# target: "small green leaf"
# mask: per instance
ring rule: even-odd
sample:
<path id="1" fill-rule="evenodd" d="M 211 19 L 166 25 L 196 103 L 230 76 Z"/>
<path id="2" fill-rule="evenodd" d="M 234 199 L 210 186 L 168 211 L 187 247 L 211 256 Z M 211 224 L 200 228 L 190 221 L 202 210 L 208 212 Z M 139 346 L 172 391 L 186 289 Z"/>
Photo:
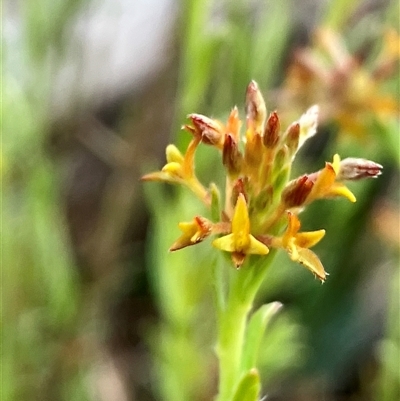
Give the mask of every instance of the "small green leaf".
<path id="1" fill-rule="evenodd" d="M 259 374 L 257 369 L 253 368 L 246 373 L 241 379 L 238 385 L 233 398 L 233 401 L 256 401 L 259 399 L 259 395 L 261 387 Z"/>
<path id="2" fill-rule="evenodd" d="M 261 306 L 252 316 L 248 325 L 245 344 L 243 353 L 242 366 L 242 370 L 246 371 L 256 366 L 261 342 L 268 323 L 275 314 L 282 306 L 282 304 L 278 302 L 274 302 L 269 304 Z"/>

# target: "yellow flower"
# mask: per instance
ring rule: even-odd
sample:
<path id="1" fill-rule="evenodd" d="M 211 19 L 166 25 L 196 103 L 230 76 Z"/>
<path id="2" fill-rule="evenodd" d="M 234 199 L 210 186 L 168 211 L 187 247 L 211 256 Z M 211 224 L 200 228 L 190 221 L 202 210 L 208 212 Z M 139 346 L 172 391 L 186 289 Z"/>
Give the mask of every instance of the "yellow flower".
<path id="1" fill-rule="evenodd" d="M 343 196 L 352 202 L 356 202 L 356 199 L 354 195 L 343 183 L 336 181 L 338 175 L 340 171 L 340 155 L 334 155 L 332 163 L 327 162 L 324 169 L 323 169 L 318 172 L 308 176 L 311 180 L 316 179 L 310 193 L 307 197 L 305 204 L 309 204 L 316 199 Z"/>
<path id="2" fill-rule="evenodd" d="M 219 238 L 213 241 L 213 246 L 227 252 L 232 253 L 232 259 L 238 269 L 242 265 L 247 254 L 255 254 L 264 255 L 268 254 L 269 250 L 267 246 L 259 241 L 253 236 L 250 233 L 250 223 L 247 205 L 244 195 L 241 193 L 238 197 L 232 220 L 231 234 Z"/>
<path id="3" fill-rule="evenodd" d="M 316 254 L 308 249 L 318 243 L 322 239 L 325 234 L 325 230 L 320 230 L 309 232 L 303 232 L 299 233 L 300 227 L 300 222 L 298 218 L 295 214 L 288 212 L 288 217 L 289 221 L 286 231 L 282 237 L 272 240 L 272 246 L 275 246 L 284 248 L 292 260 L 303 265 L 308 269 L 323 282 L 325 281 L 327 274 L 325 271 L 321 262 Z"/>
<path id="4" fill-rule="evenodd" d="M 179 223 L 179 228 L 183 233 L 177 240 L 170 248 L 170 251 L 175 251 L 183 248 L 189 246 L 194 245 L 202 241 L 211 234 L 212 230 L 212 223 L 205 218 L 200 216 L 196 216 L 192 222 L 183 222 Z"/>
<path id="5" fill-rule="evenodd" d="M 202 200 L 208 203 L 208 194 L 204 187 L 198 180 L 194 171 L 194 158 L 196 150 L 201 138 L 195 136 L 189 144 L 184 157 L 180 152 L 175 145 L 168 145 L 166 149 L 166 154 L 167 164 L 159 171 L 147 174 L 142 177 L 142 180 L 147 181 L 161 181 L 178 184 L 182 184 L 188 187 Z"/>

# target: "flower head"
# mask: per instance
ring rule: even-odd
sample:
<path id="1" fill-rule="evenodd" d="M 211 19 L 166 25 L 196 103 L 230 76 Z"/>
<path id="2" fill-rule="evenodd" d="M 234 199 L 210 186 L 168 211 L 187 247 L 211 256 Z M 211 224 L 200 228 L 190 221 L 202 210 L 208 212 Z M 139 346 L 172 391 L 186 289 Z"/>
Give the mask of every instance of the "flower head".
<path id="1" fill-rule="evenodd" d="M 171 247 L 171 251 L 194 245 L 211 236 L 221 235 L 211 243 L 214 247 L 230 254 L 234 264 L 238 269 L 246 260 L 248 255 L 255 255 L 261 258 L 268 254 L 271 247 L 285 250 L 293 261 L 301 263 L 322 281 L 326 279 L 326 273 L 317 255 L 309 249 L 323 238 L 325 231 L 300 232 L 299 213 L 315 200 L 336 197 L 344 197 L 354 203 L 355 197 L 342 181 L 379 176 L 382 166 L 364 159 L 348 158 L 343 160 L 337 155 L 320 170 L 290 180 L 291 168 L 295 155 L 304 142 L 316 134 L 319 107 L 313 105 L 296 122 L 284 127 L 277 111 L 267 114 L 265 103 L 256 83 L 252 81 L 246 90 L 246 130 L 244 135 L 240 134 L 241 123 L 237 108 L 233 108 L 225 124 L 199 114 L 188 115 L 192 124 L 183 128 L 194 136 L 183 156 L 173 144 L 167 147 L 167 163 L 160 171 L 143 176 L 144 180 L 159 180 L 185 185 L 199 197 L 210 210 L 213 221 L 198 215 L 190 222 L 183 222 L 178 225 L 182 233 Z M 211 184 L 208 191 L 199 181 L 195 172 L 195 152 L 200 143 L 214 147 L 220 152 L 222 164 L 226 172 L 225 200 L 223 208 L 220 201 L 220 191 L 215 184 Z"/>

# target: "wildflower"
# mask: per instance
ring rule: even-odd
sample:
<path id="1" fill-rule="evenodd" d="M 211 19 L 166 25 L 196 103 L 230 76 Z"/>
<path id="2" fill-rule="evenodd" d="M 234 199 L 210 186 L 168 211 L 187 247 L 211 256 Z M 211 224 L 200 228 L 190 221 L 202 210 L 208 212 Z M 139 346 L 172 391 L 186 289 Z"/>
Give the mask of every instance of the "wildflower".
<path id="1" fill-rule="evenodd" d="M 310 203 L 316 199 L 326 198 L 340 196 L 347 198 L 351 202 L 356 202 L 356 199 L 353 193 L 341 182 L 337 180 L 341 164 L 340 157 L 337 153 L 333 159 L 332 163 L 326 162 L 325 168 L 316 173 L 309 175 L 309 179 L 315 182 L 309 194 L 306 199 L 305 203 Z"/>
<path id="2" fill-rule="evenodd" d="M 183 222 L 179 223 L 179 228 L 183 233 L 174 244 L 170 247 L 170 251 L 175 251 L 183 248 L 189 246 L 194 245 L 202 241 L 211 234 L 212 230 L 212 223 L 205 218 L 200 216 L 196 216 L 192 222 Z"/>
<path id="3" fill-rule="evenodd" d="M 195 175 L 194 170 L 194 157 L 196 149 L 200 141 L 200 137 L 195 137 L 189 144 L 184 157 L 174 145 L 168 145 L 166 149 L 166 154 L 167 164 L 159 171 L 147 174 L 142 177 L 142 180 L 147 181 L 162 181 L 172 183 L 185 185 L 191 189 L 199 198 L 206 201 L 207 197 L 207 192 Z"/>
<path id="4" fill-rule="evenodd" d="M 264 255 L 268 254 L 269 250 L 267 246 L 254 238 L 250 233 L 250 223 L 246 201 L 243 194 L 240 194 L 237 200 L 232 221 L 232 233 L 214 240 L 213 242 L 213 246 L 227 252 L 232 253 L 232 260 L 238 269 L 242 264 L 247 254 L 255 254 Z"/>
<path id="5" fill-rule="evenodd" d="M 285 128 L 277 111 L 267 114 L 265 103 L 256 83 L 252 81 L 246 90 L 246 131 L 243 137 L 240 133 L 241 124 L 237 108 L 233 108 L 225 124 L 199 114 L 192 114 L 188 116 L 192 124 L 182 127 L 194 136 L 183 156 L 173 144 L 167 147 L 167 163 L 160 171 L 146 175 L 142 179 L 165 181 L 187 186 L 199 197 L 210 210 L 213 222 L 202 216 L 195 216 L 192 221 L 178 224 L 182 234 L 171 247 L 172 251 L 197 244 L 212 236 L 221 235 L 211 243 L 215 248 L 230 253 L 234 265 L 239 269 L 251 254 L 261 258 L 268 254 L 271 247 L 285 250 L 292 260 L 302 264 L 323 282 L 327 275 L 318 256 L 309 249 L 323 238 L 325 231 L 299 232 L 301 224 L 298 215 L 306 207 L 315 200 L 340 196 L 355 203 L 355 197 L 342 181 L 379 176 L 382 166 L 374 162 L 356 158 L 346 158 L 342 162 L 338 154 L 320 170 L 290 180 L 290 172 L 294 157 L 304 142 L 316 134 L 319 106 L 312 106 L 296 121 Z M 198 180 L 195 170 L 195 152 L 199 143 L 214 147 L 220 152 L 222 164 L 226 172 L 225 202 L 220 202 L 220 191 L 215 184 L 211 184 L 208 191 Z"/>
<path id="6" fill-rule="evenodd" d="M 309 232 L 299 232 L 301 224 L 298 218 L 294 213 L 288 212 L 288 225 L 286 231 L 281 237 L 269 239 L 270 246 L 278 248 L 283 248 L 288 254 L 292 260 L 303 265 L 324 283 L 327 275 L 320 260 L 316 254 L 308 249 L 317 244 L 322 239 L 325 234 L 325 230 L 321 230 Z"/>

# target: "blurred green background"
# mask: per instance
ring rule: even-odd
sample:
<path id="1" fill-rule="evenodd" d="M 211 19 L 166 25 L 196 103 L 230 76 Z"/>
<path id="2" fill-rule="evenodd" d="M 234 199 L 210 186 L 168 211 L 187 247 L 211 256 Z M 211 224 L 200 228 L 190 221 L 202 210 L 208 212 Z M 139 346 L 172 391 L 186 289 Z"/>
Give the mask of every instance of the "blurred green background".
<path id="1" fill-rule="evenodd" d="M 213 349 L 215 334 L 209 267 L 218 253 L 206 244 L 169 255 L 167 249 L 178 235 L 177 223 L 202 212 L 201 206 L 186 192 L 159 184 L 141 184 L 141 175 L 163 165 L 165 146 L 174 140 L 183 151 L 189 139 L 179 128 L 191 111 L 223 119 L 235 104 L 243 117 L 244 92 L 249 80 L 256 79 L 269 107 L 295 119 L 316 101 L 321 105 L 322 119 L 317 137 L 302 150 L 294 166 L 297 173 L 316 171 L 337 152 L 347 156 L 371 158 L 385 167 L 380 179 L 351 185 L 359 201 L 353 206 L 342 200 L 313 204 L 302 216 L 304 230 L 327 229 L 327 235 L 316 250 L 330 275 L 323 287 L 306 271 L 279 254 L 263 286 L 258 303 L 280 300 L 285 306 L 268 329 L 260 359 L 263 389 L 269 401 L 394 401 L 400 399 L 399 242 L 399 40 L 399 2 L 382 0 L 327 0 L 323 1 L 221 0 L 4 0 L 2 4 L 2 239 L 1 400 L 29 400 L 171 400 L 211 400 L 216 391 L 217 371 Z M 207 182 L 221 179 L 215 171 L 219 155 L 200 151 L 197 163 L 200 176 Z M 306 80 L 290 78 L 300 54 L 311 55 L 318 68 L 307 70 Z M 314 37 L 320 27 L 328 27 L 338 32 L 343 48 L 331 41 L 323 48 Z M 319 67 L 330 79 L 313 82 Z M 352 68 L 340 63 L 345 48 Z M 385 39 L 389 30 L 394 40 Z"/>

